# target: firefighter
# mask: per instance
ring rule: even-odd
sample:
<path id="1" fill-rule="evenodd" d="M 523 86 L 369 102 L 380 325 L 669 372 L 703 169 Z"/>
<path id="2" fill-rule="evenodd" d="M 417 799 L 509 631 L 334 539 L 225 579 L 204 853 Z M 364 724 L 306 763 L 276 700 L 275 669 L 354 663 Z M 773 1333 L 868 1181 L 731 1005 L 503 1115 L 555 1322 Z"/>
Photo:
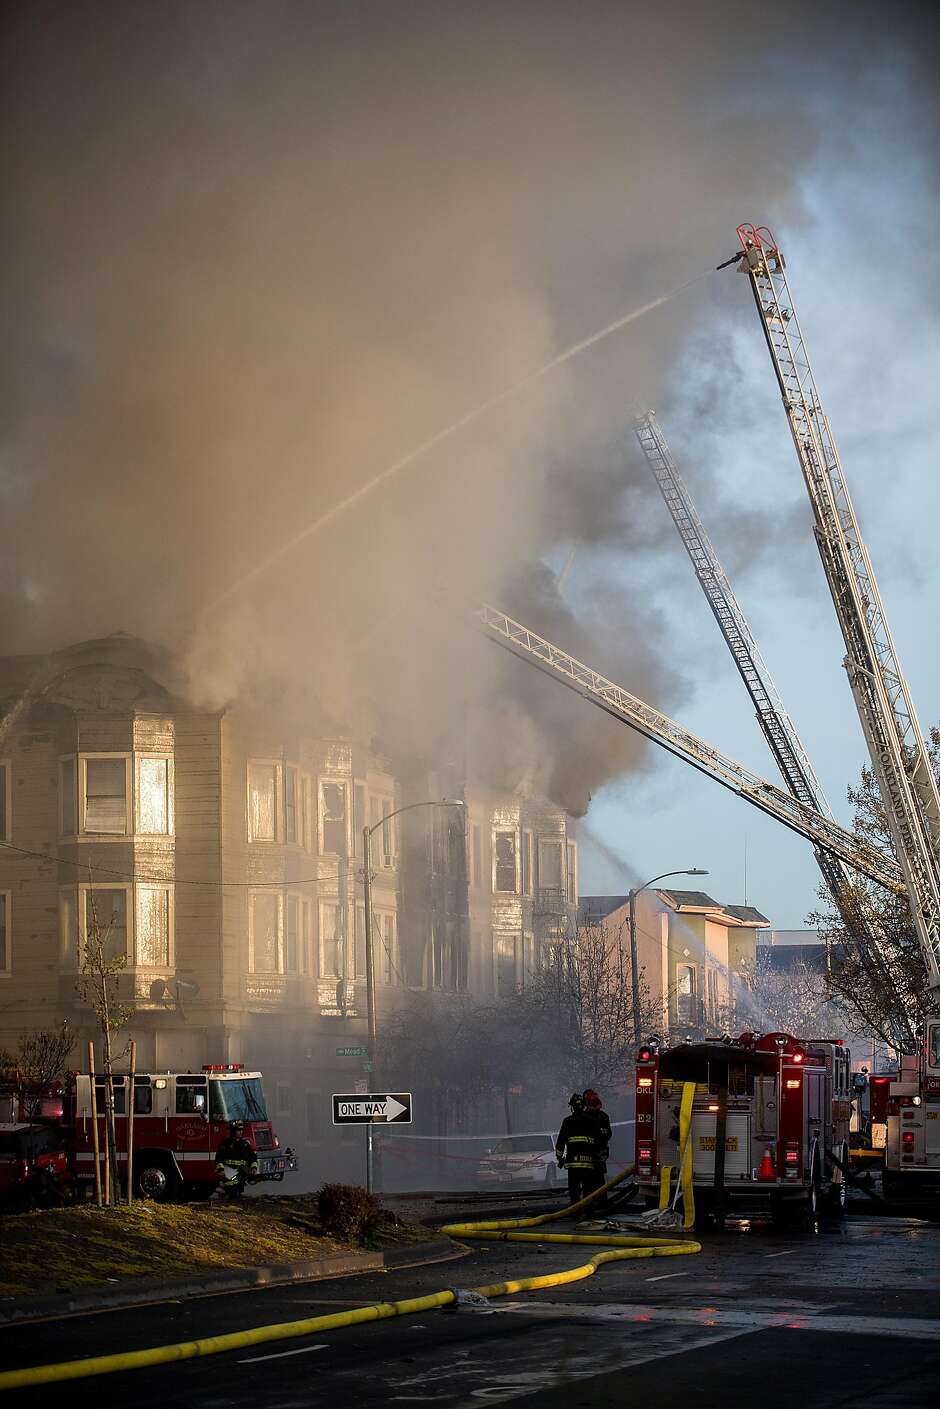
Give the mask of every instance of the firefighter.
<path id="1" fill-rule="evenodd" d="M 241 1194 L 248 1179 L 256 1177 L 259 1172 L 256 1152 L 244 1136 L 244 1123 L 238 1119 L 229 1124 L 229 1132 L 218 1148 L 216 1159 L 216 1174 L 223 1189 L 237 1197 Z"/>
<path id="2" fill-rule="evenodd" d="M 568 1168 L 569 1202 L 574 1204 L 587 1195 L 596 1185 L 595 1161 L 598 1144 L 598 1127 L 596 1117 L 586 1112 L 583 1095 L 575 1092 L 568 1101 L 572 1112 L 563 1120 L 556 1143 L 556 1158 L 559 1168 Z"/>
<path id="3" fill-rule="evenodd" d="M 583 1092 L 585 1112 L 596 1121 L 597 1143 L 594 1172 L 594 1187 L 601 1188 L 607 1181 L 607 1161 L 609 1157 L 609 1146 L 612 1136 L 611 1124 L 598 1093 L 590 1087 Z"/>

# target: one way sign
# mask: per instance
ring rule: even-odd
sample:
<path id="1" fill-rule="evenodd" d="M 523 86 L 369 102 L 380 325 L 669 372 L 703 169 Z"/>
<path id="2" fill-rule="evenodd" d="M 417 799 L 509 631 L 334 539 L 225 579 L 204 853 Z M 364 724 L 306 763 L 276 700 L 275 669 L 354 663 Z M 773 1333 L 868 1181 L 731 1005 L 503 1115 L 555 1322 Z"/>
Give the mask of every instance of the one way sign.
<path id="1" fill-rule="evenodd" d="M 333 1124 L 338 1125 L 353 1123 L 412 1123 L 412 1093 L 377 1094 L 332 1094 Z"/>

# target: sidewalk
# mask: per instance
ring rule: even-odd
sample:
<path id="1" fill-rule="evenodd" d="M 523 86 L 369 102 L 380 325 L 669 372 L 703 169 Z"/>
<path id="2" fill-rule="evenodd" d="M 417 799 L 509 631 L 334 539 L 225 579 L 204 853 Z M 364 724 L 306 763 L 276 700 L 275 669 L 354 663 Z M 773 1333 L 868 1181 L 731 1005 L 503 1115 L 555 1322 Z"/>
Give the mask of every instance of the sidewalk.
<path id="1" fill-rule="evenodd" d="M 355 1252 L 296 1262 L 257 1267 L 222 1269 L 191 1277 L 159 1279 L 139 1279 L 119 1285 L 16 1300 L 9 1298 L 0 1300 L 0 1327 L 32 1321 L 82 1315 L 136 1306 L 256 1289 L 264 1287 L 323 1280 L 361 1273 L 372 1273 L 452 1261 L 469 1255 L 470 1249 L 446 1237 L 432 1242 L 408 1244 L 378 1252 Z"/>

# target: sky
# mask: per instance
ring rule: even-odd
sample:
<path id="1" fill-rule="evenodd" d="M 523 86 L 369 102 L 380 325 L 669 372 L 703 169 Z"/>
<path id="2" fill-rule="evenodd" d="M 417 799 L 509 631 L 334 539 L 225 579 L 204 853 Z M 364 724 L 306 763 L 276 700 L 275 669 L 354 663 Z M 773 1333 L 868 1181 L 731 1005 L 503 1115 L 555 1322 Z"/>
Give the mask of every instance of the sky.
<path id="1" fill-rule="evenodd" d="M 174 655 L 181 688 L 198 704 L 292 702 L 307 721 L 381 740 L 402 770 L 457 761 L 495 786 L 536 788 L 583 817 L 581 890 L 606 894 L 684 864 L 709 869 L 708 889 L 729 904 L 747 897 L 781 928 L 799 927 L 816 898 L 809 846 L 468 632 L 440 604 L 489 598 L 756 770 L 772 773 L 761 734 L 630 430 L 634 412 L 654 406 L 837 815 L 865 757 L 794 453 L 745 279 L 713 267 L 734 252 L 740 220 L 772 226 L 786 254 L 795 299 L 895 633 L 925 725 L 939 716 L 932 622 L 936 619 L 937 293 L 928 263 L 938 217 L 935 5 L 794 4 L 767 29 L 742 23 L 740 5 L 481 0 L 477 3 L 203 0 L 203 4 L 10 1 L 0 37 L 0 175 L 16 215 L 0 232 L 0 522 L 0 654 L 39 652 L 119 629 L 162 641 Z M 682 292 L 535 382 L 530 375 L 608 323 L 688 283 Z"/>

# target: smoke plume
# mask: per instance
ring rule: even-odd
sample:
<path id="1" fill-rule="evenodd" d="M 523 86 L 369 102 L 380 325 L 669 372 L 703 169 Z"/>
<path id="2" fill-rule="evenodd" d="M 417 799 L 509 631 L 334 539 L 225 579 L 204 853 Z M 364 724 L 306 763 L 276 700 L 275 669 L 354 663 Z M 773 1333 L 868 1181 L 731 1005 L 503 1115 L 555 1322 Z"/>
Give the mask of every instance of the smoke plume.
<path id="1" fill-rule="evenodd" d="M 437 602 L 485 595 L 665 709 L 679 704 L 689 687 L 666 649 L 642 584 L 630 582 L 629 553 L 657 550 L 664 518 L 633 452 L 620 454 L 635 410 L 659 403 L 690 337 L 716 316 L 712 284 L 703 282 L 474 421 L 242 587 L 237 584 L 308 523 L 439 431 L 595 329 L 703 272 L 733 251 L 737 220 L 801 221 L 800 176 L 815 149 L 814 84 L 836 54 L 854 78 L 827 77 L 848 106 L 862 89 L 875 6 L 791 7 L 791 22 L 813 15 L 815 59 L 782 82 L 784 61 L 736 4 L 506 3 L 302 3 L 298 0 L 34 3 L 5 6 L 3 282 L 0 653 L 33 652 L 121 629 L 164 642 L 178 655 L 194 700 L 217 705 L 282 683 L 332 724 L 378 735 L 402 759 L 463 756 L 494 783 L 530 782 L 578 812 L 603 782 L 640 763 L 642 743 L 466 632 Z M 627 568 L 589 591 L 562 597 L 552 576 L 569 545 L 623 551 Z M 879 31 L 885 43 L 909 45 L 918 7 L 905 9 L 910 33 Z"/>

